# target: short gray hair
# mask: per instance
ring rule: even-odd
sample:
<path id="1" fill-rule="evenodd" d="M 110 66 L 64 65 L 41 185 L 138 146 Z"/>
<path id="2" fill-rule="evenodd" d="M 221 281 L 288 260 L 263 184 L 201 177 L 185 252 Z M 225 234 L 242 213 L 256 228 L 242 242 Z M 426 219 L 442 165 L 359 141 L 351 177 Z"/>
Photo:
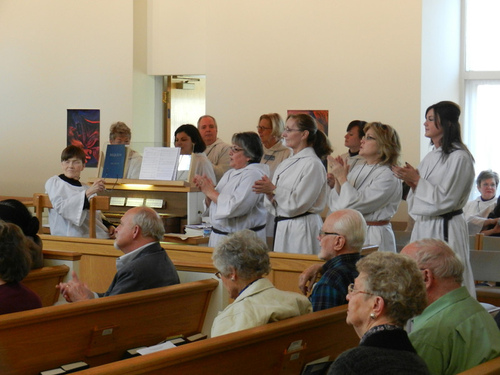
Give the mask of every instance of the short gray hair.
<path id="1" fill-rule="evenodd" d="M 443 279 L 448 278 L 453 278 L 457 283 L 461 284 L 463 281 L 464 266 L 461 260 L 448 244 L 439 239 L 429 238 L 416 241 L 412 243 L 417 249 L 415 255 L 415 259 L 420 269 L 429 269 L 433 274 L 437 278 Z"/>
<path id="2" fill-rule="evenodd" d="M 479 188 L 483 180 L 494 179 L 495 182 L 498 187 L 499 181 L 499 177 L 498 173 L 491 170 L 486 170 L 481 172 L 480 173 L 477 178 L 476 183 Z"/>
<path id="3" fill-rule="evenodd" d="M 336 212 L 343 213 L 333 224 L 333 231 L 343 235 L 345 238 L 347 245 L 350 249 L 361 251 L 365 240 L 367 228 L 365 219 L 359 211 L 351 209 L 344 209 Z"/>
<path id="4" fill-rule="evenodd" d="M 133 225 L 137 225 L 141 228 L 141 232 L 143 237 L 151 237 L 157 241 L 161 241 L 165 232 L 163 222 L 157 212 L 150 208 L 145 206 L 139 207 L 139 209 L 137 213 L 133 216 L 132 221 Z"/>
<path id="5" fill-rule="evenodd" d="M 235 233 L 226 237 L 220 241 L 213 251 L 212 259 L 215 267 L 225 276 L 231 273 L 231 268 L 234 268 L 239 277 L 245 280 L 249 280 L 256 277 L 262 277 L 269 273 L 271 269 L 267 246 L 265 242 L 258 238 L 255 232 L 247 229 Z"/>
<path id="6" fill-rule="evenodd" d="M 110 128 L 110 133 L 109 137 L 110 141 L 113 141 L 116 137 L 116 136 L 120 135 L 128 137 L 129 141 L 131 140 L 131 129 L 123 122 L 119 121 L 117 122 L 112 124 Z"/>
<path id="7" fill-rule="evenodd" d="M 366 274 L 365 291 L 374 295 L 382 297 L 385 303 L 387 316 L 396 324 L 403 327 L 409 319 L 421 313 L 425 308 L 427 304 L 427 297 L 426 290 L 422 275 L 413 259 L 403 255 L 389 252 L 381 252 L 377 251 L 368 255 L 357 262 L 356 266 L 358 271 Z"/>

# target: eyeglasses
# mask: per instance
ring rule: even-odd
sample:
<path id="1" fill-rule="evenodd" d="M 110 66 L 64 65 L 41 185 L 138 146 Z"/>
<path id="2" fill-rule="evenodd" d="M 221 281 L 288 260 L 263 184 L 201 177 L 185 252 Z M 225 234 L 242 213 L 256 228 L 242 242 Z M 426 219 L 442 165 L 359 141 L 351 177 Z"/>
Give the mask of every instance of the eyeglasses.
<path id="1" fill-rule="evenodd" d="M 331 235 L 342 236 L 341 234 L 334 232 L 326 232 L 322 230 L 320 230 L 319 233 L 319 237 L 321 237 L 321 238 L 327 235 Z"/>
<path id="2" fill-rule="evenodd" d="M 218 279 L 221 279 L 221 272 L 216 272 L 215 275 Z"/>
<path id="3" fill-rule="evenodd" d="M 271 130 L 273 129 L 271 128 L 264 127 L 262 126 L 258 126 L 256 127 L 258 131 Z"/>
<path id="4" fill-rule="evenodd" d="M 285 133 L 289 133 L 295 131 L 303 132 L 303 130 L 297 129 L 293 129 L 286 127 L 285 126 L 284 131 Z"/>
<path id="5" fill-rule="evenodd" d="M 238 146 L 233 146 L 230 148 L 233 153 L 239 152 L 244 150 L 242 149 L 244 148 L 236 147 Z"/>
<path id="6" fill-rule="evenodd" d="M 370 136 L 364 136 L 362 139 L 366 141 L 373 141 L 377 139 Z"/>
<path id="7" fill-rule="evenodd" d="M 348 287 L 348 294 L 360 293 L 370 295 L 374 295 L 373 293 L 365 292 L 367 291 L 356 290 L 354 287 L 354 283 L 350 283 Z"/>

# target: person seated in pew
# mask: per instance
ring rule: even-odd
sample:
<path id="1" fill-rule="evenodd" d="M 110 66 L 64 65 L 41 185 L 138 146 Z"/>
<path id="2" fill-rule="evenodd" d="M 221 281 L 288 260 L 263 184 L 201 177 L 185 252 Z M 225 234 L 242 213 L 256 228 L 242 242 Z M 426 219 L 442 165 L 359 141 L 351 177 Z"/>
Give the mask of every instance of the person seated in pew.
<path id="1" fill-rule="evenodd" d="M 235 299 L 233 303 L 226 307 L 214 320 L 211 332 L 211 337 L 218 336 L 266 324 L 270 322 L 278 321 L 312 312 L 311 304 L 306 297 L 294 292 L 283 291 L 276 289 L 268 279 L 264 277 L 271 270 L 267 244 L 252 231 L 247 229 L 235 233 L 222 239 L 214 250 L 212 258 L 214 265 L 218 271 L 216 275 L 221 279 L 231 298 Z"/>
<path id="2" fill-rule="evenodd" d="M 0 220 L 15 224 L 20 227 L 26 238 L 31 258 L 31 269 L 34 269 L 43 267 L 42 240 L 37 233 L 39 229 L 39 222 L 37 218 L 31 214 L 31 213 L 23 203 L 15 199 L 7 199 L 0 202 Z"/>
<path id="3" fill-rule="evenodd" d="M 319 234 L 320 249 L 319 258 L 327 262 L 323 264 L 314 264 L 307 268 L 299 277 L 299 287 L 305 296 L 311 291 L 310 300 L 314 311 L 318 311 L 347 303 L 348 287 L 358 275 L 356 263 L 361 257 L 360 252 L 364 243 L 367 227 L 363 216 L 357 210 L 345 209 L 334 212 L 327 217 Z M 321 279 L 314 285 L 319 274 Z"/>
<path id="4" fill-rule="evenodd" d="M 492 316 L 471 296 L 466 288 L 462 286 L 464 270 L 464 265 L 453 250 L 444 241 L 437 239 L 424 239 L 407 244 L 400 252 L 416 260 L 425 284 L 427 296 L 427 306 L 421 315 L 414 318 L 409 337 L 418 354 L 422 357 L 427 364 L 432 374 L 441 374 L 446 375 L 457 374 L 496 357 L 500 356 L 500 332 Z"/>
<path id="5" fill-rule="evenodd" d="M 361 339 L 359 346 L 346 351 L 339 356 L 329 368 L 328 375 L 335 374 L 394 374 L 403 375 L 430 374 L 427 366 L 414 349 L 403 327 L 410 318 L 421 313 L 426 306 L 426 294 L 422 276 L 414 261 L 403 255 L 387 252 L 381 252 L 377 251 L 361 259 L 356 266 L 360 274 L 349 287 L 347 316 L 346 323 L 352 326 Z"/>
<path id="6" fill-rule="evenodd" d="M 28 274 L 31 268 L 31 257 L 28 248 L 27 240 L 20 228 L 17 225 L 0 220 L 0 315 L 10 313 L 34 309 L 42 307 L 41 299 L 38 295 L 21 283 L 21 282 Z"/>
<path id="7" fill-rule="evenodd" d="M 160 245 L 159 241 L 163 239 L 164 229 L 162 220 L 153 209 L 144 206 L 133 208 L 127 211 L 121 219 L 120 223 L 115 232 L 116 237 L 114 246 L 125 254 L 116 260 L 117 272 L 108 290 L 104 293 L 96 293 L 91 291 L 78 277 L 74 271 L 71 279 L 68 283 L 60 283 L 57 287 L 68 302 L 73 302 L 120 294 L 179 284 L 179 278 L 175 267 L 165 251 Z"/>
<path id="8" fill-rule="evenodd" d="M 496 192 L 499 181 L 499 177 L 497 173 L 490 170 L 485 170 L 480 173 L 476 180 L 477 188 L 480 193 L 480 196 L 473 200 L 468 202 L 464 207 L 463 211 L 468 225 L 469 235 L 474 235 L 483 230 L 489 229 L 488 226 L 494 227 L 498 220 L 489 217 L 489 215 L 494 209 L 497 204 Z"/>
<path id="9" fill-rule="evenodd" d="M 49 209 L 49 224 L 52 235 L 76 237 L 89 237 L 89 209 L 90 205 L 89 200 L 97 193 L 105 190 L 104 180 L 98 178 L 91 187 L 80 182 L 80 175 L 85 167 L 86 157 L 85 152 L 80 148 L 71 144 L 63 150 L 61 156 L 61 162 L 63 174 L 49 178 L 45 185 L 45 189 L 54 208 Z M 97 238 L 109 238 L 113 236 L 115 227 L 109 223 L 103 223 L 100 212 L 98 212 L 96 219 L 96 234 Z"/>

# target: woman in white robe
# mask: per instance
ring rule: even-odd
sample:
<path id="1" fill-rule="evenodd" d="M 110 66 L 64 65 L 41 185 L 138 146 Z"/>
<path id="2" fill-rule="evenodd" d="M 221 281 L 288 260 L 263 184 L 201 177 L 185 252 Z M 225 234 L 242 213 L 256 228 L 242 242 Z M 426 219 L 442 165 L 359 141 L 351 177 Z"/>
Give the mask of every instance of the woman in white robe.
<path id="1" fill-rule="evenodd" d="M 264 153 L 260 163 L 268 165 L 270 169 L 270 176 L 271 180 L 279 164 L 290 156 L 292 151 L 282 143 L 281 138 L 284 128 L 284 121 L 278 113 L 271 113 L 260 116 L 257 128 L 258 133 L 263 145 L 263 149 Z M 268 212 L 266 228 L 266 235 L 268 238 L 268 243 L 272 244 L 272 238 L 274 234 L 274 215 L 270 212 Z"/>
<path id="2" fill-rule="evenodd" d="M 297 114 L 288 116 L 283 134 L 287 147 L 292 149 L 293 155 L 283 161 L 276 170 L 272 180 L 266 177 L 254 183 L 254 192 L 266 194 L 265 205 L 269 212 L 276 216 L 274 243 L 274 251 L 281 252 L 304 254 L 319 254 L 320 247 L 317 239 L 323 223 L 320 215 L 325 207 L 327 198 L 326 170 L 320 159 L 330 154 L 332 150 L 324 133 L 318 129 L 315 121 L 311 116 L 304 114 Z"/>
<path id="3" fill-rule="evenodd" d="M 193 182 L 206 196 L 205 207 L 207 207 L 212 228 L 208 246 L 215 247 L 221 239 L 230 234 L 245 229 L 253 230 L 265 243 L 266 235 L 265 229 L 267 213 L 263 204 L 264 195 L 252 192 L 253 181 L 269 175 L 269 166 L 259 163 L 262 156 L 262 144 L 257 134 L 252 132 L 244 132 L 233 135 L 233 145 L 230 150 L 230 163 L 231 169 L 224 173 L 216 187 L 207 176 L 196 175 Z"/>
<path id="4" fill-rule="evenodd" d="M 83 184 L 79 181 L 81 172 L 85 166 L 85 154 L 83 150 L 76 146 L 68 146 L 63 151 L 61 155 L 61 162 L 63 174 L 49 178 L 45 185 L 45 190 L 48 195 L 53 207 L 49 211 L 49 224 L 52 235 L 60 236 L 81 237 L 89 237 L 89 199 L 97 193 L 105 190 L 104 180 L 99 179 L 91 186 Z M 99 210 L 96 214 L 96 234 L 97 238 L 108 238 L 114 234 L 114 227 L 110 225 L 108 230 L 102 221 Z"/>
<path id="5" fill-rule="evenodd" d="M 481 172 L 476 180 L 477 188 L 480 193 L 480 196 L 473 200 L 468 202 L 464 207 L 464 214 L 468 225 L 469 235 L 474 235 L 489 226 L 497 223 L 498 219 L 488 218 L 488 216 L 494 209 L 497 203 L 496 192 L 499 180 L 499 177 L 497 173 L 490 170 L 486 170 Z"/>
<path id="6" fill-rule="evenodd" d="M 396 252 L 395 238 L 390 221 L 398 209 L 402 196 L 402 183 L 393 174 L 390 167 L 398 162 L 401 148 L 398 134 L 391 126 L 382 124 L 378 122 L 372 122 L 364 126 L 365 135 L 361 141 L 359 155 L 365 159 L 364 163 L 355 165 L 352 170 L 342 157 L 329 158 L 329 163 L 332 167 L 332 175 L 328 177 L 333 180 L 333 186 L 329 196 L 329 208 L 332 212 L 342 209 L 350 208 L 359 211 L 364 217 L 367 223 L 367 234 L 365 240 L 365 245 L 378 245 L 380 251 Z"/>
<path id="7" fill-rule="evenodd" d="M 472 297 L 475 297 L 475 286 L 469 259 L 469 242 L 467 224 L 462 210 L 468 199 L 474 180 L 474 161 L 472 156 L 461 140 L 459 118 L 460 114 L 460 107 L 453 102 L 443 101 L 429 107 L 426 111 L 425 136 L 429 138 L 434 146 L 433 150 L 425 156 L 417 169 L 408 164 L 403 167 L 393 167 L 394 174 L 407 183 L 411 188 L 407 200 L 409 213 L 415 221 L 411 237 L 411 242 L 426 238 L 436 238 L 446 241 L 465 264 L 464 283 Z"/>
<path id="8" fill-rule="evenodd" d="M 175 132 L 175 147 L 181 148 L 180 155 L 191 155 L 192 158 L 190 166 L 190 170 L 182 171 L 178 171 L 177 180 L 185 180 L 192 183 L 195 175 L 206 175 L 215 185 L 216 181 L 216 176 L 212 164 L 204 153 L 206 146 L 198 130 L 194 125 L 188 124 L 184 124 L 177 128 Z"/>

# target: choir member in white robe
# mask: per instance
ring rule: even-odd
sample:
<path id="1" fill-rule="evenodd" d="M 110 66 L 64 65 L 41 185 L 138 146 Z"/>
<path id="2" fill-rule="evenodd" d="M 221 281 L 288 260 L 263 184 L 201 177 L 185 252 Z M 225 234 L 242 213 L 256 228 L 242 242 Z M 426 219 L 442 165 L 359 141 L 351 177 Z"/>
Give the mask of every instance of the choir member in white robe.
<path id="1" fill-rule="evenodd" d="M 198 130 L 194 125 L 188 124 L 184 124 L 177 128 L 175 132 L 175 147 L 181 148 L 180 155 L 191 155 L 192 158 L 189 170 L 178 171 L 177 180 L 185 180 L 189 182 L 192 182 L 195 175 L 205 175 L 211 179 L 214 185 L 216 182 L 216 177 L 211 163 L 204 152 L 206 148 L 205 144 Z"/>
<path id="2" fill-rule="evenodd" d="M 217 137 L 218 131 L 217 123 L 214 117 L 208 115 L 204 115 L 199 118 L 197 125 L 199 131 L 205 143 L 206 147 L 205 153 L 212 164 L 216 177 L 218 183 L 223 175 L 230 167 L 230 160 L 229 151 L 231 146 L 227 144 Z"/>
<path id="3" fill-rule="evenodd" d="M 329 157 L 329 162 L 332 166 L 332 176 L 335 182 L 329 196 L 329 209 L 333 212 L 346 208 L 358 210 L 364 217 L 368 227 L 364 245 L 378 245 L 380 251 L 396 252 L 395 238 L 390 221 L 398 209 L 402 195 L 402 183 L 393 174 L 390 167 L 398 161 L 401 148 L 398 133 L 390 126 L 376 122 L 366 124 L 364 129 L 365 135 L 360 144 L 360 154 L 366 161 L 362 164 L 356 164 L 351 170 L 349 165 L 340 157 L 335 158 Z"/>
<path id="4" fill-rule="evenodd" d="M 276 169 L 281 162 L 290 156 L 292 151 L 282 143 L 281 138 L 284 128 L 284 121 L 278 113 L 269 113 L 261 116 L 257 128 L 258 133 L 263 145 L 264 153 L 260 163 L 268 165 L 270 169 L 270 178 L 272 178 Z M 268 243 L 272 245 L 272 238 L 274 234 L 274 215 L 270 212 L 268 212 L 266 228 L 266 235 L 268 239 Z"/>
<path id="5" fill-rule="evenodd" d="M 269 166 L 260 163 L 263 151 L 261 142 L 257 134 L 252 132 L 244 132 L 233 135 L 233 145 L 229 151 L 231 169 L 225 173 L 216 187 L 211 180 L 205 176 L 195 176 L 194 182 L 197 186 L 206 196 L 205 202 L 212 227 L 208 246 L 215 247 L 221 239 L 230 234 L 245 229 L 253 230 L 260 239 L 266 240 L 265 229 L 267 213 L 263 205 L 264 195 L 252 192 L 252 186 L 254 181 L 269 175 Z"/>
<path id="6" fill-rule="evenodd" d="M 61 160 L 63 174 L 49 178 L 45 185 L 45 190 L 48 195 L 53 207 L 49 211 L 49 224 L 52 235 L 60 236 L 81 237 L 89 237 L 89 199 L 97 193 L 105 190 L 104 180 L 99 179 L 91 186 L 87 186 L 79 181 L 81 172 L 84 168 L 85 164 L 85 154 L 83 150 L 76 146 L 69 146 L 62 151 Z M 96 234 L 97 238 L 108 238 L 114 233 L 114 227 L 110 225 L 109 230 L 102 222 L 99 210 L 96 214 Z"/>
<path id="7" fill-rule="evenodd" d="M 468 202 L 464 207 L 464 214 L 468 225 L 469 235 L 474 235 L 480 232 L 487 227 L 491 225 L 495 225 L 498 219 L 488 218 L 488 216 L 493 210 L 497 204 L 496 191 L 499 181 L 499 177 L 497 173 L 490 170 L 480 172 L 476 182 L 478 191 L 480 192 L 480 196 L 473 200 Z"/>
<path id="8" fill-rule="evenodd" d="M 359 154 L 360 151 L 361 141 L 365 133 L 363 129 L 366 124 L 366 121 L 358 120 L 352 120 L 349 124 L 346 130 L 346 134 L 344 137 L 344 146 L 348 147 L 348 152 L 341 155 L 342 159 L 353 169 L 357 164 L 361 164 L 364 162 L 364 158 Z"/>
<path id="9" fill-rule="evenodd" d="M 266 177 L 255 182 L 254 187 L 255 192 L 266 194 L 265 205 L 269 212 L 276 216 L 274 243 L 274 251 L 281 252 L 304 254 L 318 254 L 320 249 L 317 238 L 321 229 L 323 222 L 320 215 L 326 204 L 328 188 L 326 181 L 326 171 L 320 159 L 330 154 L 332 150 L 324 133 L 317 128 L 316 122 L 311 116 L 304 114 L 296 114 L 288 116 L 283 134 L 287 146 L 292 149 L 293 155 L 283 161 L 276 170 L 272 180 Z"/>
<path id="10" fill-rule="evenodd" d="M 473 157 L 461 140 L 459 119 L 460 109 L 458 105 L 452 102 L 444 101 L 430 106 L 426 111 L 425 136 L 429 138 L 434 146 L 433 150 L 424 157 L 417 170 L 408 163 L 403 167 L 392 167 L 395 175 L 405 181 L 411 188 L 407 200 L 409 213 L 415 221 L 411 237 L 411 242 L 426 238 L 437 238 L 446 241 L 465 264 L 464 283 L 472 297 L 476 296 L 473 276 L 469 259 L 469 242 L 467 225 L 462 210 L 468 199 L 474 180 L 474 165 Z"/>

